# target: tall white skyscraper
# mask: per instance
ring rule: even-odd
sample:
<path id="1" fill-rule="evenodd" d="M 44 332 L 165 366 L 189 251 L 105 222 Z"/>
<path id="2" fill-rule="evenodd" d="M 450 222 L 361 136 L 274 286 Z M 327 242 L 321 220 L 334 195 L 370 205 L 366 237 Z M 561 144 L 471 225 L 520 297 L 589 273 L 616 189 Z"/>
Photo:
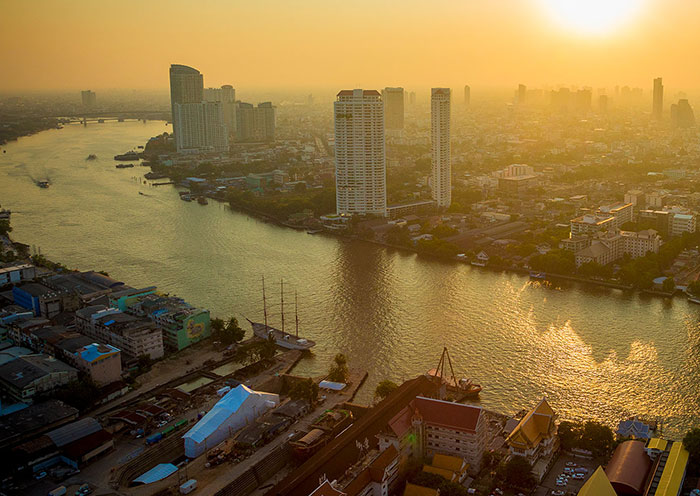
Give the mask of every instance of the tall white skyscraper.
<path id="1" fill-rule="evenodd" d="M 384 104 L 378 91 L 355 89 L 340 91 L 334 104 L 335 132 L 336 192 L 337 213 L 342 214 L 367 214 L 386 215 L 386 171 L 384 117 Z"/>
<path id="2" fill-rule="evenodd" d="M 432 195 L 438 207 L 448 208 L 451 203 L 451 160 L 450 137 L 450 110 L 451 90 L 447 88 L 432 88 L 431 93 L 431 143 L 432 165 Z"/>
<path id="3" fill-rule="evenodd" d="M 223 115 L 224 121 L 228 129 L 229 136 L 232 137 L 236 135 L 236 108 L 235 89 L 230 85 L 225 85 L 220 88 L 205 88 L 203 93 L 205 101 L 212 102 L 221 102 L 223 106 Z"/>

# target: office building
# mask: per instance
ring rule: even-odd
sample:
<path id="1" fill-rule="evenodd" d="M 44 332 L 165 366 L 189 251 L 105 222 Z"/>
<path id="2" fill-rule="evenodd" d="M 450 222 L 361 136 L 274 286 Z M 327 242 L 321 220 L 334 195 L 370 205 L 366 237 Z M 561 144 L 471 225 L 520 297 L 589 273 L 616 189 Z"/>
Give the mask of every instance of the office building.
<path id="1" fill-rule="evenodd" d="M 464 88 L 464 102 L 465 106 L 469 106 L 470 104 L 470 87 L 469 85 L 465 85 Z"/>
<path id="2" fill-rule="evenodd" d="M 451 161 L 450 138 L 450 108 L 451 90 L 447 88 L 433 88 L 431 92 L 431 144 L 432 166 L 432 196 L 438 207 L 447 208 L 451 203 Z"/>
<path id="3" fill-rule="evenodd" d="M 404 127 L 404 89 L 400 87 L 393 88 L 388 87 L 382 91 L 382 97 L 384 102 L 385 112 L 385 130 L 402 130 Z"/>
<path id="4" fill-rule="evenodd" d="M 81 91 L 81 95 L 82 105 L 84 109 L 94 109 L 96 105 L 96 93 L 90 90 Z"/>
<path id="5" fill-rule="evenodd" d="M 355 89 L 340 91 L 334 104 L 335 136 L 336 196 L 337 213 L 342 215 L 363 214 L 386 215 L 386 167 L 384 121 L 384 104 L 378 91 L 372 90 Z"/>
<path id="6" fill-rule="evenodd" d="M 677 104 L 671 105 L 671 122 L 674 127 L 685 129 L 695 127 L 696 122 L 694 112 L 687 99 L 680 99 Z"/>
<path id="7" fill-rule="evenodd" d="M 655 78 L 653 84 L 653 102 L 652 115 L 655 120 L 661 120 L 663 115 L 663 88 L 662 78 Z"/>

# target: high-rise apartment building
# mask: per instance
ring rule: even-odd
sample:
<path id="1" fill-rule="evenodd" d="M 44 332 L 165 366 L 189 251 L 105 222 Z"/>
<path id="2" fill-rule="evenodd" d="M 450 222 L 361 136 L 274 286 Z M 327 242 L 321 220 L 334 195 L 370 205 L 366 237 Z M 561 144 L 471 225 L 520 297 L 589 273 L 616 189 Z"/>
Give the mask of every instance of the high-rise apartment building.
<path id="1" fill-rule="evenodd" d="M 223 116 L 230 138 L 236 136 L 236 108 L 235 89 L 230 85 L 224 85 L 220 88 L 205 88 L 203 94 L 204 100 L 208 102 L 221 102 L 223 107 Z"/>
<path id="2" fill-rule="evenodd" d="M 432 88 L 431 95 L 431 143 L 432 165 L 432 195 L 438 207 L 447 208 L 451 203 L 451 160 L 450 137 L 450 110 L 451 90 L 447 88 Z"/>
<path id="3" fill-rule="evenodd" d="M 526 102 L 527 94 L 527 89 L 526 85 L 521 84 L 520 83 L 518 87 L 517 98 L 517 103 L 522 104 Z"/>
<path id="4" fill-rule="evenodd" d="M 354 89 L 340 91 L 334 104 L 335 134 L 336 192 L 337 214 L 367 214 L 386 215 L 386 170 L 384 116 L 384 103 L 379 92 L 375 90 Z"/>
<path id="5" fill-rule="evenodd" d="M 272 141 L 275 139 L 276 117 L 276 108 L 269 102 L 260 103 L 256 107 L 249 103 L 239 102 L 236 105 L 235 118 L 236 116 L 236 140 L 240 142 L 263 141 Z"/>
<path id="6" fill-rule="evenodd" d="M 188 153 L 206 151 L 215 151 L 219 152 L 228 150 L 228 130 L 225 120 L 224 104 L 219 100 L 205 102 L 203 80 L 203 75 L 195 69 L 187 66 L 174 64 L 170 68 L 171 103 L 173 120 L 173 131 L 178 153 Z"/>
<path id="7" fill-rule="evenodd" d="M 382 91 L 382 95 L 384 103 L 385 113 L 385 130 L 402 130 L 404 127 L 404 89 L 400 87 L 394 88 L 387 87 Z"/>
<path id="8" fill-rule="evenodd" d="M 470 87 L 469 85 L 465 85 L 464 88 L 464 102 L 465 106 L 469 106 L 470 104 Z"/>
<path id="9" fill-rule="evenodd" d="M 85 109 L 93 109 L 96 105 L 96 95 L 93 91 L 89 90 L 81 91 L 81 95 L 82 105 Z"/>
<path id="10" fill-rule="evenodd" d="M 662 120 L 663 112 L 663 87 L 662 78 L 655 78 L 653 85 L 653 105 L 652 112 L 654 120 Z"/>

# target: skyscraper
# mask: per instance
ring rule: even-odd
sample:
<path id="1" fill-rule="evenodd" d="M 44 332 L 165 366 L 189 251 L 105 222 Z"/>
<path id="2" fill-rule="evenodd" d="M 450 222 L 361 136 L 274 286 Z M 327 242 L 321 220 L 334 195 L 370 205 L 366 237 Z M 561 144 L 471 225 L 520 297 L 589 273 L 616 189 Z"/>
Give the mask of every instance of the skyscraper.
<path id="1" fill-rule="evenodd" d="M 654 78 L 653 87 L 653 105 L 652 112 L 654 120 L 662 120 L 663 114 L 663 87 L 662 78 Z"/>
<path id="2" fill-rule="evenodd" d="M 225 122 L 224 104 L 220 101 L 204 101 L 203 75 L 195 69 L 184 65 L 173 64 L 170 68 L 171 103 L 173 120 L 173 131 L 178 152 L 223 151 L 228 151 L 228 129 Z"/>
<path id="3" fill-rule="evenodd" d="M 524 84 L 519 84 L 518 88 L 517 99 L 517 103 L 521 104 L 525 103 L 527 95 L 527 88 Z"/>
<path id="4" fill-rule="evenodd" d="M 236 135 L 236 118 L 235 114 L 236 110 L 235 89 L 230 85 L 224 85 L 220 88 L 206 88 L 203 92 L 204 100 L 210 102 L 221 102 L 223 107 L 223 118 L 228 130 L 229 136 L 232 137 Z"/>
<path id="5" fill-rule="evenodd" d="M 671 122 L 674 127 L 683 128 L 688 128 L 695 127 L 696 123 L 694 112 L 687 99 L 680 99 L 677 104 L 671 104 Z"/>
<path id="6" fill-rule="evenodd" d="M 464 88 L 464 102 L 465 106 L 469 106 L 470 104 L 470 87 L 469 85 L 465 85 Z"/>
<path id="7" fill-rule="evenodd" d="M 385 113 L 385 130 L 402 130 L 404 127 L 404 89 L 400 87 L 393 88 L 388 87 L 382 91 L 382 95 L 384 103 Z"/>
<path id="8" fill-rule="evenodd" d="M 82 105 L 85 109 L 93 109 L 96 105 L 96 95 L 93 91 L 89 90 L 81 91 L 81 95 Z"/>
<path id="9" fill-rule="evenodd" d="M 386 167 L 384 121 L 384 103 L 379 92 L 375 90 L 354 89 L 340 91 L 334 104 L 335 137 L 336 193 L 337 214 L 367 214 L 386 215 Z"/>
<path id="10" fill-rule="evenodd" d="M 432 195 L 438 207 L 448 208 L 451 203 L 451 164 L 450 141 L 450 106 L 451 90 L 447 88 L 432 88 L 431 95 L 431 143 L 432 165 Z"/>
<path id="11" fill-rule="evenodd" d="M 238 142 L 261 141 L 273 141 L 275 137 L 276 119 L 276 108 L 269 102 L 261 103 L 256 107 L 249 103 L 241 102 L 237 102 L 235 115 L 236 119 L 236 138 Z"/>

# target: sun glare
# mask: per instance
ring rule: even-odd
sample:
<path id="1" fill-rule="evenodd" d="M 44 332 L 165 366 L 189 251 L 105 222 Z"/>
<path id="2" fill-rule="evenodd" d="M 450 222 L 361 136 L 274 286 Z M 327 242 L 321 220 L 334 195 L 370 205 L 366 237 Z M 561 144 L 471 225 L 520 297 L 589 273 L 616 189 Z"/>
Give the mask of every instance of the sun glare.
<path id="1" fill-rule="evenodd" d="M 585 34 L 597 35 L 610 33 L 617 28 L 630 21 L 641 8 L 645 0 L 540 0 L 557 22 L 561 23 L 564 27 Z"/>

